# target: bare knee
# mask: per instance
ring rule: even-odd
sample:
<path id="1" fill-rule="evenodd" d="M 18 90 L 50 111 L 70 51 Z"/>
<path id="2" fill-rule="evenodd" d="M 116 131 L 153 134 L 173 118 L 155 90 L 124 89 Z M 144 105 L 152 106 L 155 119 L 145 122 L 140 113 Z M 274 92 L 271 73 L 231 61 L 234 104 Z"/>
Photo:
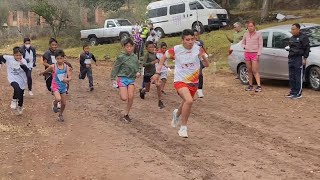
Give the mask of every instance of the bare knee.
<path id="1" fill-rule="evenodd" d="M 194 102 L 193 98 L 188 99 L 190 98 L 186 99 L 184 102 L 185 105 L 192 106 L 193 102 Z"/>
<path id="2" fill-rule="evenodd" d="M 128 97 L 124 96 L 125 97 L 121 96 L 120 99 L 123 101 L 127 101 L 128 99 Z"/>

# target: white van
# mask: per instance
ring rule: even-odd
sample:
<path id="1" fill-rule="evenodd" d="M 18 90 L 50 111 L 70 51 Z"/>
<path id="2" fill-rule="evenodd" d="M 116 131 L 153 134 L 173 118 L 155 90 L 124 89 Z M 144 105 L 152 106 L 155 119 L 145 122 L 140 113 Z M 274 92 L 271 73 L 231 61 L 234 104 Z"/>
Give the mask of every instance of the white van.
<path id="1" fill-rule="evenodd" d="M 196 29 L 203 33 L 206 29 L 219 28 L 227 25 L 229 20 L 228 15 L 226 10 L 221 8 L 215 1 L 211 0 L 163 0 L 161 1 L 153 2 L 148 5 L 146 14 L 149 22 L 150 22 L 154 25 L 154 29 L 158 32 L 159 36 L 163 37 L 166 34 L 178 33 L 183 31 L 185 29 Z"/>

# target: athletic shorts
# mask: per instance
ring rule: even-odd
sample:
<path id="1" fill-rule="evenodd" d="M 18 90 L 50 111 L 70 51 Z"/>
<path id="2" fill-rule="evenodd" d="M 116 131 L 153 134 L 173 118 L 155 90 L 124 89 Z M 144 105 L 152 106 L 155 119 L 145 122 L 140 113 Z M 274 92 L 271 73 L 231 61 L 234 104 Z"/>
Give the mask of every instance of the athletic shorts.
<path id="1" fill-rule="evenodd" d="M 146 83 L 150 83 L 151 81 L 152 76 L 146 76 L 146 74 L 143 78 L 143 82 Z"/>
<path id="2" fill-rule="evenodd" d="M 161 72 L 160 75 L 160 80 L 167 79 L 167 72 Z"/>
<path id="3" fill-rule="evenodd" d="M 135 80 L 130 79 L 126 77 L 118 77 L 117 81 L 118 87 L 128 87 L 130 85 L 134 85 L 135 81 Z"/>
<path id="4" fill-rule="evenodd" d="M 245 52 L 244 57 L 245 55 L 245 60 L 248 61 L 257 61 L 258 54 L 254 52 Z"/>
<path id="5" fill-rule="evenodd" d="M 174 86 L 177 91 L 182 88 L 186 88 L 184 87 L 188 88 L 190 93 L 192 97 L 194 97 L 198 89 L 198 84 L 189 84 L 182 82 L 176 82 L 175 81 Z"/>
<path id="6" fill-rule="evenodd" d="M 65 94 L 66 93 L 68 89 L 67 90 L 67 85 L 66 87 L 62 87 L 58 88 L 52 87 L 51 88 L 52 93 L 57 92 L 59 92 L 61 94 Z"/>

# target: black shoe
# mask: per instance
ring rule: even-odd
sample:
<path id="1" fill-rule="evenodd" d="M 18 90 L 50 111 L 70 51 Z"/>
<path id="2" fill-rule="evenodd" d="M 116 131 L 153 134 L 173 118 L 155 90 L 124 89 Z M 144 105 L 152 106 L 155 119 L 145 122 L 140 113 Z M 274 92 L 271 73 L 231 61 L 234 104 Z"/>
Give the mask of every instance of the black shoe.
<path id="1" fill-rule="evenodd" d="M 302 95 L 300 94 L 298 95 L 294 95 L 290 98 L 293 99 L 301 99 L 302 97 Z"/>
<path id="2" fill-rule="evenodd" d="M 142 89 L 139 90 L 140 93 L 140 97 L 141 99 L 145 99 L 145 93 L 142 92 Z"/>
<path id="3" fill-rule="evenodd" d="M 130 115 L 125 115 L 123 118 L 124 122 L 128 123 L 132 122 L 132 119 L 128 116 Z"/>
<path id="4" fill-rule="evenodd" d="M 90 87 L 90 91 L 93 91 L 94 89 L 94 87 Z"/>
<path id="5" fill-rule="evenodd" d="M 158 105 L 160 107 L 158 108 L 163 109 L 165 106 L 161 100 L 158 102 Z"/>
<path id="6" fill-rule="evenodd" d="M 292 98 L 294 95 L 290 93 L 284 97 L 288 98 Z"/>
<path id="7" fill-rule="evenodd" d="M 255 90 L 255 92 L 262 92 L 262 87 L 261 86 L 257 86 Z"/>
<path id="8" fill-rule="evenodd" d="M 250 85 L 244 90 L 247 91 L 253 91 L 254 90 L 252 85 Z"/>

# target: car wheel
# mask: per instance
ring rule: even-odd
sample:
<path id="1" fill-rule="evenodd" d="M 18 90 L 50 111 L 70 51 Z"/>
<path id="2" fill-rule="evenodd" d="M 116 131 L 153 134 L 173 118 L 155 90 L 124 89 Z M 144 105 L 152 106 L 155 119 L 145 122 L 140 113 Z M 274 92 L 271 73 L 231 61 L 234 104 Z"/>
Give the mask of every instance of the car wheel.
<path id="1" fill-rule="evenodd" d="M 162 28 L 156 28 L 155 30 L 160 38 L 164 38 L 165 34 Z"/>
<path id="2" fill-rule="evenodd" d="M 121 33 L 120 38 L 121 42 L 122 41 L 131 37 L 130 36 L 128 33 Z"/>
<path id="3" fill-rule="evenodd" d="M 196 22 L 192 25 L 192 29 L 196 29 L 199 33 L 200 31 L 200 34 L 204 33 L 205 30 L 203 24 L 200 22 Z"/>
<path id="4" fill-rule="evenodd" d="M 319 91 L 320 89 L 320 68 L 318 67 L 312 67 L 309 72 L 309 76 L 308 78 L 310 86 L 313 90 Z"/>
<path id="5" fill-rule="evenodd" d="M 239 80 L 240 80 L 242 84 L 247 85 L 249 84 L 249 80 L 247 68 L 245 64 L 244 64 L 240 65 L 240 66 L 238 70 L 238 74 Z"/>
<path id="6" fill-rule="evenodd" d="M 91 46 L 95 46 L 98 45 L 98 41 L 97 38 L 93 37 L 91 38 L 90 38 L 89 42 Z"/>

